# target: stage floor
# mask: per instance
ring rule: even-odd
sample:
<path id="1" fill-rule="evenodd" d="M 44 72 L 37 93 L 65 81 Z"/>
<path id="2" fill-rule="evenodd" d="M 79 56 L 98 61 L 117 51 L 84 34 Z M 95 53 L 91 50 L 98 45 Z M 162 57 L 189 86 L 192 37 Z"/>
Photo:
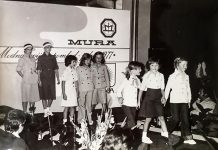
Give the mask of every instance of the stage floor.
<path id="1" fill-rule="evenodd" d="M 79 145 L 75 143 L 74 130 L 73 126 L 69 123 L 65 126 L 62 125 L 62 113 L 54 113 L 54 116 L 50 118 L 53 140 L 53 145 L 50 139 L 49 130 L 48 118 L 44 118 L 42 114 L 35 114 L 34 123 L 30 125 L 30 119 L 21 135 L 26 142 L 29 146 L 30 150 L 67 150 L 78 149 Z M 168 139 L 161 137 L 157 127 L 151 127 L 148 135 L 154 143 L 150 145 L 145 144 L 141 143 L 142 129 L 134 129 L 134 136 L 135 138 L 133 142 L 133 149 L 135 150 L 139 149 L 140 150 L 218 150 L 218 144 L 213 140 L 209 139 L 205 140 L 196 140 L 197 144 L 193 145 L 183 144 L 183 140 L 178 136 L 176 136 L 178 143 L 171 147 L 167 144 Z M 120 109 L 121 108 L 113 108 L 113 114 L 115 117 L 115 122 L 119 122 L 123 121 L 124 116 Z M 96 109 L 93 115 L 95 121 L 97 116 L 101 111 Z M 38 140 L 39 132 L 45 135 L 42 140 Z"/>

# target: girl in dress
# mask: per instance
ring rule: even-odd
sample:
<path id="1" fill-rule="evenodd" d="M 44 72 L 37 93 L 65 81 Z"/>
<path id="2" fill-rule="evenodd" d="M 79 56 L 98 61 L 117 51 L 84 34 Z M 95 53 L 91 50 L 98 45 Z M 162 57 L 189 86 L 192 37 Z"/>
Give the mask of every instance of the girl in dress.
<path id="1" fill-rule="evenodd" d="M 147 136 L 147 132 L 149 127 L 149 123 L 150 123 L 152 118 L 156 117 L 160 120 L 162 131 L 161 130 L 161 135 L 165 137 L 168 137 L 168 133 L 165 121 L 163 115 L 163 108 L 162 104 L 165 104 L 164 91 L 165 84 L 164 82 L 164 78 L 163 74 L 158 71 L 159 67 L 159 63 L 158 60 L 150 59 L 147 63 L 147 67 L 149 71 L 143 76 L 143 78 L 139 93 L 138 101 L 140 102 L 142 95 L 143 91 L 146 91 L 145 99 L 142 102 L 139 113 L 139 117 L 143 117 L 146 118 L 143 128 L 142 141 L 144 143 L 150 144 L 153 143 L 149 137 Z"/>
<path id="2" fill-rule="evenodd" d="M 91 64 L 91 60 L 92 56 L 90 54 L 86 53 L 84 53 L 82 57 L 79 65 L 77 68 L 78 79 L 79 89 L 79 101 L 78 118 L 77 120 L 79 124 L 80 123 L 82 119 L 86 119 L 86 113 L 87 115 L 90 126 L 91 125 L 93 124 L 92 117 L 92 98 L 93 94 L 94 86 L 91 74 L 91 70 L 90 66 Z"/>
<path id="3" fill-rule="evenodd" d="M 70 122 L 73 122 L 74 117 L 75 109 L 78 104 L 77 103 L 77 93 L 78 79 L 75 67 L 76 67 L 77 61 L 77 57 L 72 55 L 68 55 L 65 59 L 65 64 L 66 68 L 63 73 L 62 78 L 62 94 L 63 98 L 61 102 L 61 106 L 65 107 L 64 108 L 63 117 L 63 123 L 64 125 L 67 121 L 67 117 L 69 109 L 70 111 Z"/>
<path id="4" fill-rule="evenodd" d="M 101 103 L 102 105 L 102 110 L 105 111 L 107 102 L 107 97 L 106 92 L 109 91 L 110 86 L 109 75 L 107 67 L 105 64 L 105 60 L 104 55 L 102 52 L 99 51 L 95 53 L 93 57 L 93 65 L 91 66 L 92 74 L 93 81 L 94 85 L 93 97 L 92 104 L 95 105 L 98 103 Z"/>
<path id="5" fill-rule="evenodd" d="M 125 128 L 131 128 L 135 126 L 136 113 L 136 109 L 137 109 L 139 103 L 137 101 L 137 91 L 140 85 L 140 81 L 137 76 L 139 76 L 141 71 L 141 65 L 139 62 L 133 61 L 128 64 L 128 65 L 126 73 L 125 72 L 126 77 L 118 89 L 117 92 L 118 99 L 121 104 L 122 104 L 122 108 L 124 112 L 127 119 L 126 123 Z"/>
<path id="6" fill-rule="evenodd" d="M 172 118 L 169 122 L 169 133 L 172 133 L 175 129 L 176 127 L 179 123 L 181 120 L 181 135 L 184 139 L 184 143 L 189 144 L 196 144 L 196 143 L 193 139 L 190 129 L 189 118 L 189 111 L 191 99 L 191 92 L 190 88 L 189 77 L 185 72 L 187 68 L 187 61 L 184 59 L 179 57 L 174 60 L 174 64 L 175 72 L 170 75 L 166 86 L 165 93 L 165 97 L 167 101 L 170 92 L 171 92 L 170 97 L 170 107 Z M 170 135 L 169 140 L 170 144 L 172 139 L 173 140 Z"/>
<path id="7" fill-rule="evenodd" d="M 18 74 L 22 77 L 21 92 L 22 90 L 22 101 L 23 111 L 26 112 L 27 112 L 27 107 L 28 103 L 30 104 L 30 108 L 32 108 L 30 113 L 34 113 L 33 112 L 35 108 L 35 102 L 40 100 L 39 96 L 38 83 L 38 76 L 36 70 L 36 62 L 35 58 L 30 54 L 32 54 L 33 46 L 32 44 L 28 44 L 24 45 L 24 55 L 23 57 L 19 59 L 18 64 L 16 70 Z"/>

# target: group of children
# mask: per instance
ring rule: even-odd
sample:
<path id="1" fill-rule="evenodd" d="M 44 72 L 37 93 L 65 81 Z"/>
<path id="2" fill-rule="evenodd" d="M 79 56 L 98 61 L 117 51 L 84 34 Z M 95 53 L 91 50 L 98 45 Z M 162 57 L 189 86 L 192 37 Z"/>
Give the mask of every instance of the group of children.
<path id="1" fill-rule="evenodd" d="M 107 67 L 105 64 L 104 54 L 99 51 L 94 54 L 92 59 L 91 54 L 85 53 L 83 54 L 78 67 L 76 67 L 77 61 L 77 57 L 72 55 L 68 55 L 65 59 L 65 64 L 66 68 L 63 73 L 62 78 L 62 92 L 63 98 L 61 102 L 61 106 L 64 106 L 64 110 L 63 121 L 64 125 L 67 121 L 68 110 L 70 110 L 70 122 L 74 122 L 74 115 L 75 109 L 78 105 L 78 115 L 77 122 L 80 123 L 82 119 L 88 119 L 88 123 L 91 125 L 93 124 L 92 115 L 92 110 L 98 102 L 102 105 L 103 112 L 105 110 L 107 102 L 107 97 L 106 93 L 110 87 L 109 79 L 109 75 Z"/>
<path id="2" fill-rule="evenodd" d="M 136 110 L 139 109 L 138 117 L 144 117 L 145 121 L 143 126 L 142 141 L 144 143 L 150 144 L 154 142 L 147 136 L 147 134 L 152 117 L 153 118 L 157 116 L 160 121 L 161 125 L 161 135 L 170 139 L 171 134 L 175 129 L 181 120 L 181 134 L 184 139 L 184 143 L 191 144 L 196 144 L 192 137 L 190 129 L 189 120 L 189 110 L 191 99 L 191 93 L 189 81 L 189 76 L 185 72 L 187 68 L 187 61 L 182 58 L 176 58 L 174 61 L 174 65 L 175 71 L 170 75 L 167 83 L 165 88 L 165 83 L 163 74 L 159 72 L 159 61 L 157 60 L 151 59 L 146 63 L 148 71 L 144 75 L 141 83 L 138 77 L 141 71 L 141 63 L 134 61 L 130 62 L 125 73 L 126 77 L 118 89 L 117 92 L 118 99 L 122 106 L 124 112 L 127 117 L 126 128 L 133 128 L 140 125 L 135 125 L 136 117 Z M 163 108 L 167 101 L 169 95 L 170 93 L 170 108 L 172 117 L 169 123 L 168 130 L 165 122 Z M 145 95 L 143 100 L 141 102 L 143 91 L 146 91 Z"/>
<path id="3" fill-rule="evenodd" d="M 151 139 L 146 135 L 149 128 L 149 124 L 154 116 L 159 118 L 161 125 L 161 135 L 168 138 L 170 133 L 172 133 L 181 120 L 181 133 L 184 138 L 184 143 L 192 144 L 196 144 L 191 135 L 189 121 L 189 110 L 191 99 L 191 93 L 189 81 L 189 77 L 185 72 L 187 68 L 187 60 L 180 58 L 176 58 L 174 61 L 175 72 L 170 75 L 166 87 L 163 74 L 159 72 L 159 60 L 150 59 L 147 63 L 147 67 L 149 71 L 145 73 L 141 81 L 137 76 L 139 76 L 142 69 L 140 63 L 136 61 L 131 61 L 128 65 L 125 75 L 126 77 L 118 89 L 117 92 L 118 99 L 122 106 L 124 112 L 127 117 L 126 127 L 131 128 L 135 126 L 136 114 L 136 110 L 139 109 L 139 117 L 143 117 L 146 118 L 143 128 L 142 142 L 149 144 L 153 143 Z M 101 103 L 103 111 L 105 110 L 107 102 L 107 93 L 110 87 L 109 75 L 104 56 L 102 52 L 98 51 L 93 55 L 86 53 L 84 53 L 77 68 L 77 57 L 69 54 L 65 59 L 65 65 L 66 67 L 61 77 L 62 97 L 61 106 L 64 106 L 63 119 L 63 124 L 67 122 L 68 111 L 70 111 L 70 122 L 75 122 L 74 117 L 75 109 L 78 105 L 78 116 L 77 120 L 79 124 L 82 119 L 88 119 L 89 124 L 93 125 L 92 114 L 92 110 L 97 103 Z M 44 116 L 52 115 L 50 108 L 52 102 L 55 98 L 55 75 L 59 84 L 60 82 L 57 62 L 55 56 L 50 54 L 52 46 L 49 42 L 43 43 L 44 53 L 38 58 L 37 69 L 35 65 L 36 61 L 32 55 L 33 46 L 29 44 L 24 45 L 24 57 L 19 60 L 17 68 L 18 74 L 23 78 L 22 87 L 23 108 L 26 110 L 28 101 L 33 103 L 40 98 L 43 102 L 43 106 L 45 111 Z M 164 118 L 163 107 L 166 103 L 170 92 L 170 106 L 172 117 L 167 128 Z M 142 95 L 144 91 L 146 91 L 144 99 L 141 102 Z M 37 87 L 39 84 L 39 92 Z"/>

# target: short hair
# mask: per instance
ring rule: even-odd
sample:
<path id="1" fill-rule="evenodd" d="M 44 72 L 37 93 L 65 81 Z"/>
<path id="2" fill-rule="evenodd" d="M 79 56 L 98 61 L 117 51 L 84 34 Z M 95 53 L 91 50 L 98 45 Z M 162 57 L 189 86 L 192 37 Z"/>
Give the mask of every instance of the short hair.
<path id="1" fill-rule="evenodd" d="M 88 53 L 84 53 L 81 58 L 80 63 L 79 65 L 82 66 L 85 64 L 85 60 L 90 59 L 92 59 L 92 55 Z"/>
<path id="2" fill-rule="evenodd" d="M 4 124 L 6 132 L 7 131 L 12 132 L 16 132 L 19 128 L 19 126 L 24 124 L 26 120 L 26 116 L 24 112 L 20 110 L 16 109 L 12 109 L 14 110 L 10 110 L 6 116 L 5 119 Z"/>
<path id="3" fill-rule="evenodd" d="M 77 61 L 77 57 L 73 55 L 67 55 L 65 59 L 65 65 L 66 67 L 70 65 L 73 60 Z"/>
<path id="4" fill-rule="evenodd" d="M 130 71 L 132 70 L 136 70 L 137 68 L 141 68 L 142 66 L 142 64 L 140 62 L 136 61 L 133 61 L 129 62 L 129 63 L 126 69 L 126 72 L 124 73 L 127 79 L 131 78 L 130 77 Z"/>
<path id="5" fill-rule="evenodd" d="M 178 66 L 182 61 L 186 61 L 187 63 L 187 60 L 183 58 L 179 57 L 178 57 L 176 58 L 175 58 L 174 63 L 174 67 L 176 70 Z"/>
<path id="6" fill-rule="evenodd" d="M 132 132 L 130 129 L 126 129 L 118 128 L 116 129 L 115 129 L 108 133 L 105 137 L 102 143 L 102 148 L 101 146 L 100 150 L 130 150 L 132 147 L 132 142 L 134 139 Z"/>
<path id="7" fill-rule="evenodd" d="M 159 61 L 159 59 L 155 58 L 149 58 L 149 59 L 146 63 L 146 67 L 149 71 L 150 69 L 150 65 L 156 63 L 160 66 Z"/>
<path id="8" fill-rule="evenodd" d="M 101 64 L 105 64 L 105 62 L 104 53 L 100 51 L 97 51 L 93 56 L 93 62 L 96 63 L 96 57 L 97 55 L 101 55 L 102 57 Z"/>

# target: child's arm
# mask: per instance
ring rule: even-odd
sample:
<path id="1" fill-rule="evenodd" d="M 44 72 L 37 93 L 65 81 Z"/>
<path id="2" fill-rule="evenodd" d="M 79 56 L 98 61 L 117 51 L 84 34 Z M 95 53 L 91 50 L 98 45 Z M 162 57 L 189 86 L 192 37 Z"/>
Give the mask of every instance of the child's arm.
<path id="1" fill-rule="evenodd" d="M 161 84 L 160 82 L 161 86 L 161 93 L 162 95 L 161 102 L 165 107 L 166 102 L 164 90 L 165 86 L 164 77 L 162 73 L 161 76 Z"/>
<path id="2" fill-rule="evenodd" d="M 65 92 L 65 83 L 67 82 L 63 81 L 62 82 L 61 86 L 62 84 L 62 91 L 63 99 L 66 100 L 67 100 L 67 96 Z"/>
<path id="3" fill-rule="evenodd" d="M 55 73 L 57 80 L 57 84 L 60 84 L 59 73 L 58 68 L 57 70 L 56 68 Z"/>
<path id="4" fill-rule="evenodd" d="M 137 103 L 139 109 L 140 107 L 141 99 L 143 92 L 143 90 L 139 90 L 138 98 Z"/>
<path id="5" fill-rule="evenodd" d="M 163 89 L 161 89 L 162 96 L 161 101 L 161 102 L 165 107 L 167 100 L 165 98 L 165 93 Z"/>
<path id="6" fill-rule="evenodd" d="M 164 96 L 165 95 L 166 102 L 169 96 L 170 91 L 172 87 L 172 79 L 171 75 L 168 79 L 168 81 L 166 85 L 165 92 Z"/>
<path id="7" fill-rule="evenodd" d="M 126 79 L 125 79 L 118 88 L 117 91 L 117 95 L 119 103 L 122 104 L 123 102 L 123 97 L 122 93 L 125 86 L 125 83 Z"/>
<path id="8" fill-rule="evenodd" d="M 107 87 L 106 88 L 107 91 L 110 87 L 110 83 L 109 74 L 106 64 L 105 66 L 104 73 Z"/>
<path id="9" fill-rule="evenodd" d="M 19 75 L 23 78 L 23 72 L 22 74 L 23 64 L 24 64 L 23 59 L 19 59 L 18 64 L 16 70 Z"/>
<path id="10" fill-rule="evenodd" d="M 190 86 L 189 80 L 189 76 L 188 78 L 188 81 L 187 94 L 189 102 L 188 103 L 190 109 L 191 98 L 192 98 Z"/>

